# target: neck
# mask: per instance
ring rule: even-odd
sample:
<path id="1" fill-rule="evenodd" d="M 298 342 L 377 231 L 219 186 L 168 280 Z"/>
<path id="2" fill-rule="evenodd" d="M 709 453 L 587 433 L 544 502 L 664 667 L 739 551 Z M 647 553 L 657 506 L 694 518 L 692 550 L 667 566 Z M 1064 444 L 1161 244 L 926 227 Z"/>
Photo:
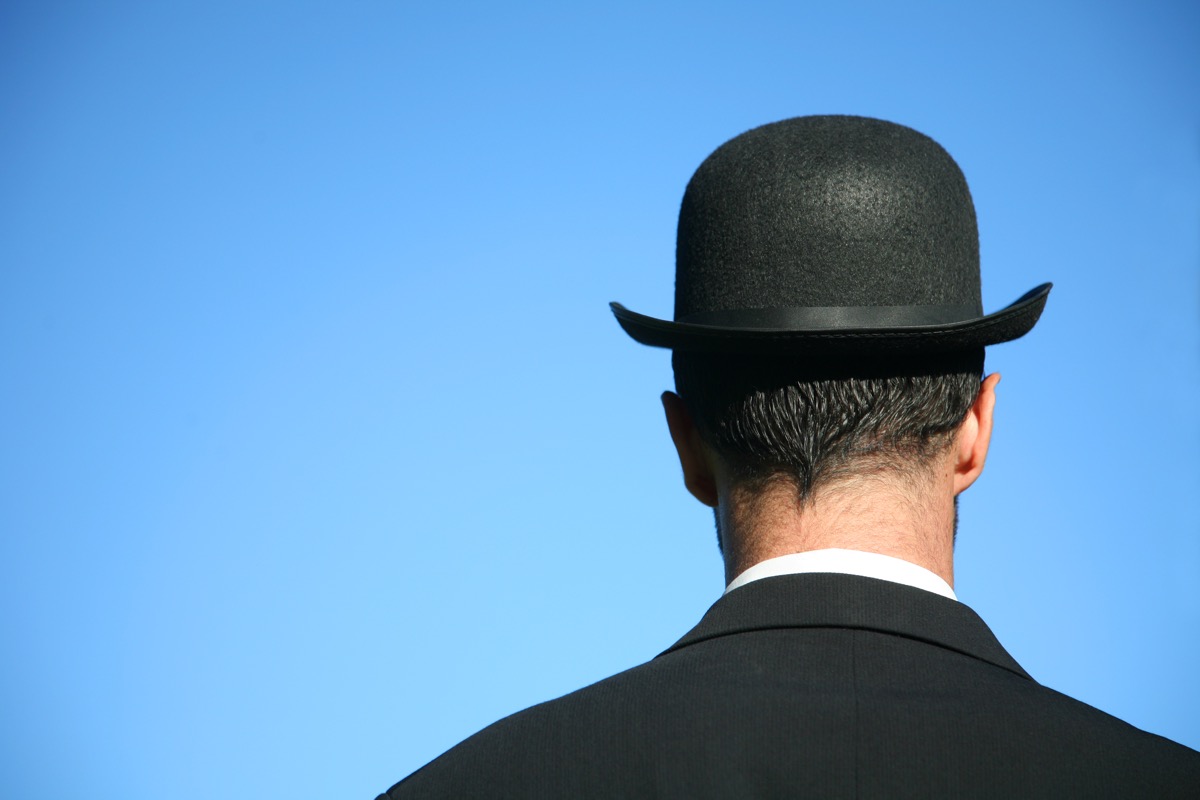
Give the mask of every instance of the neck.
<path id="1" fill-rule="evenodd" d="M 717 511 L 725 562 L 726 583 L 753 565 L 777 556 L 828 548 L 839 548 L 869 552 L 895 557 L 928 569 L 953 586 L 953 557 L 955 510 L 953 491 L 946 491 L 940 475 L 904 476 L 879 474 L 854 477 L 819 489 L 803 502 L 798 501 L 794 485 L 786 479 L 769 483 L 765 489 L 752 493 L 738 487 L 724 490 Z"/>

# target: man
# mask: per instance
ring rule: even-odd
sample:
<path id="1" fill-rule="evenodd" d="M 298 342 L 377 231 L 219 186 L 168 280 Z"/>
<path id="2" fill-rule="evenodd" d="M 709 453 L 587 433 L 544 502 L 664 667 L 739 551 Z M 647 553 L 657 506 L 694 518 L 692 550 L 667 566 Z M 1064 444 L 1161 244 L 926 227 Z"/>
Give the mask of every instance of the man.
<path id="1" fill-rule="evenodd" d="M 791 119 L 752 130 L 723 145 L 699 167 L 683 198 L 678 235 L 675 319 L 667 322 L 612 305 L 621 327 L 641 344 L 672 348 L 677 392 L 662 398 L 688 491 L 714 510 L 728 587 L 694 630 L 647 664 L 493 724 L 393 787 L 388 797 L 1200 797 L 1200 754 L 1038 685 L 1002 648 L 980 618 L 956 600 L 952 587 L 956 497 L 980 476 L 989 450 L 998 375 L 983 378 L 983 347 L 1021 337 L 1036 324 L 1051 287 L 1044 283 L 999 312 L 982 314 L 975 214 L 966 184 L 955 162 L 933 140 L 900 125 L 866 118 L 829 116 Z"/>

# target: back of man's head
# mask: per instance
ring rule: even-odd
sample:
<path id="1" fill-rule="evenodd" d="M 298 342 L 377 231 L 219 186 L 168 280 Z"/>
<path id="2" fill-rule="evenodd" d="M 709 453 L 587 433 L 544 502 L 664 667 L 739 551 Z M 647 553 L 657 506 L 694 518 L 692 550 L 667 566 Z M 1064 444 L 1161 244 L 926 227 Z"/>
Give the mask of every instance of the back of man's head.
<path id="1" fill-rule="evenodd" d="M 727 559 L 727 572 L 782 552 L 843 546 L 852 527 L 862 528 L 858 549 L 878 548 L 885 537 L 933 538 L 950 549 L 954 524 L 954 499 L 981 474 L 990 438 L 995 379 L 981 382 L 984 347 L 1019 338 L 1036 324 L 1051 286 L 1043 283 L 1000 311 L 983 313 L 976 214 L 964 176 L 949 154 L 928 136 L 894 123 L 860 117 L 812 115 L 757 127 L 721 145 L 699 166 L 683 195 L 677 237 L 674 319 L 655 318 L 612 303 L 617 321 L 642 344 L 673 349 L 677 396 L 663 396 L 667 417 L 689 492 L 718 513 L 718 529 L 758 548 Z"/>
<path id="2" fill-rule="evenodd" d="M 915 359 L 855 363 L 853 370 L 831 363 L 815 363 L 810 359 L 736 356 L 675 351 L 672 358 L 676 388 L 704 441 L 722 460 L 736 482 L 753 493 L 775 479 L 786 478 L 803 504 L 816 490 L 852 476 L 885 472 L 910 474 L 921 471 L 952 444 L 954 434 L 978 395 L 983 368 L 983 349 L 967 352 Z"/>

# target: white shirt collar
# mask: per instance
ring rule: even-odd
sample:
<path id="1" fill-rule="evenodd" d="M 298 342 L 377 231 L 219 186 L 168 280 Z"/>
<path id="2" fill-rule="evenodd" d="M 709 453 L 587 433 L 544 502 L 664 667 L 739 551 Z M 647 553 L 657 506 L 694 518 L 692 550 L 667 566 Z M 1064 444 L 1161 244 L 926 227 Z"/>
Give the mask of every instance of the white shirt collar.
<path id="1" fill-rule="evenodd" d="M 799 573 L 840 573 L 892 581 L 928 591 L 957 601 L 955 593 L 947 582 L 931 571 L 902 559 L 876 553 L 836 548 L 829 548 L 779 556 L 756 564 L 739 574 L 726 588 L 725 593 L 762 578 Z"/>

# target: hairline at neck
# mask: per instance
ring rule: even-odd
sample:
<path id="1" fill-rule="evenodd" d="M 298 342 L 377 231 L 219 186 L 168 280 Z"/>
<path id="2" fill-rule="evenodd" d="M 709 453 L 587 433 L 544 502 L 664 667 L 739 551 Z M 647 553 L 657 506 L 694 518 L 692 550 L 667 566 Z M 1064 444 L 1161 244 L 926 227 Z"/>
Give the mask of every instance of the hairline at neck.
<path id="1" fill-rule="evenodd" d="M 752 490 L 744 484 L 722 480 L 716 516 L 725 564 L 726 584 L 755 564 L 778 556 L 814 550 L 836 548 L 876 553 L 906 560 L 931 571 L 953 586 L 953 556 L 956 511 L 954 493 L 946 487 L 948 476 L 941 458 L 918 470 L 877 470 L 858 472 L 818 486 L 802 501 L 793 482 L 785 477 L 772 478 Z"/>

